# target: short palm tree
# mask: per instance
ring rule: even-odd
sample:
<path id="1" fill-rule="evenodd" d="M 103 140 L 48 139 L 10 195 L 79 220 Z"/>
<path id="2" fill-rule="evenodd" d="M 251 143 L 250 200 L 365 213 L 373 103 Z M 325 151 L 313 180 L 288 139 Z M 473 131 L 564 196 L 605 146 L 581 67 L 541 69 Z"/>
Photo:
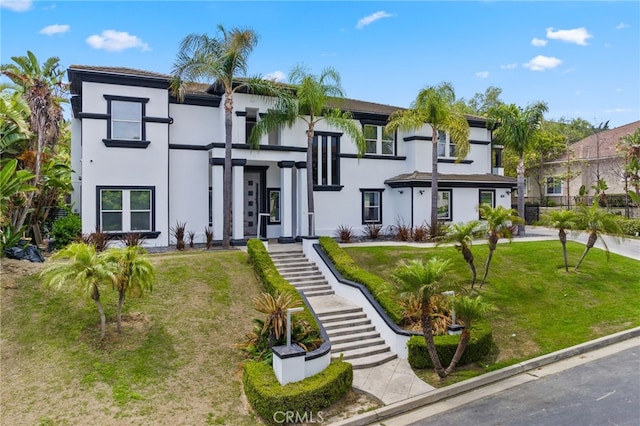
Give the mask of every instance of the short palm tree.
<path id="1" fill-rule="evenodd" d="M 121 333 L 121 314 L 126 295 L 133 296 L 140 296 L 146 291 L 151 291 L 155 277 L 155 272 L 154 268 L 146 254 L 146 250 L 138 245 L 134 245 L 121 248 L 111 248 L 105 254 L 105 259 L 113 274 L 112 283 L 119 294 L 117 312 L 117 332 Z"/>
<path id="2" fill-rule="evenodd" d="M 520 217 L 525 217 L 524 194 L 524 177 L 525 171 L 524 154 L 530 144 L 543 121 L 543 115 L 549 110 L 545 102 L 537 102 L 524 109 L 518 107 L 514 104 L 500 104 L 489 112 L 490 121 L 497 122 L 497 128 L 494 133 L 496 142 L 497 142 L 513 150 L 517 155 L 519 160 L 517 167 L 517 187 L 518 195 L 517 199 L 518 213 Z M 518 235 L 525 236 L 525 230 L 524 221 L 518 225 Z"/>
<path id="3" fill-rule="evenodd" d="M 589 251 L 595 244 L 598 238 L 604 233 L 620 234 L 621 230 L 620 226 L 615 215 L 602 208 L 595 202 L 589 207 L 584 206 L 577 212 L 577 223 L 588 232 L 588 238 L 585 249 L 574 269 L 576 272 Z M 604 239 L 601 238 L 608 258 L 609 254 L 609 250 Z"/>
<path id="4" fill-rule="evenodd" d="M 542 218 L 542 222 L 547 225 L 558 230 L 559 239 L 562 245 L 563 255 L 566 272 L 569 272 L 568 265 L 568 260 L 566 246 L 566 241 L 567 237 L 566 230 L 575 229 L 577 225 L 576 216 L 575 212 L 571 210 L 554 210 L 549 212 Z"/>
<path id="5" fill-rule="evenodd" d="M 301 306 L 302 300 L 293 300 L 291 293 L 280 293 L 276 291 L 275 295 L 264 293 L 254 299 L 254 308 L 258 311 L 267 315 L 267 319 L 263 322 L 263 329 L 261 334 L 268 332 L 269 347 L 273 346 L 274 343 L 285 335 L 286 331 L 286 326 L 287 310 L 293 308 Z"/>
<path id="6" fill-rule="evenodd" d="M 480 288 L 484 285 L 489 269 L 493 254 L 497 246 L 497 243 L 500 238 L 506 238 L 511 239 L 513 235 L 511 227 L 515 224 L 521 223 L 522 219 L 516 215 L 516 211 L 512 209 L 508 209 L 502 206 L 494 208 L 487 204 L 481 204 L 479 208 L 481 215 L 486 222 L 486 228 L 488 235 L 489 254 L 485 264 L 485 270 L 481 281 Z"/>
<path id="7" fill-rule="evenodd" d="M 249 138 L 249 143 L 252 147 L 257 148 L 261 137 L 285 125 L 290 128 L 300 119 L 307 124 L 306 136 L 307 142 L 306 162 L 307 166 L 307 199 L 308 219 L 308 232 L 312 233 L 314 229 L 313 166 L 313 144 L 315 128 L 323 120 L 330 125 L 343 131 L 350 136 L 356 145 L 359 155 L 364 153 L 365 139 L 361 128 L 353 118 L 352 114 L 331 106 L 339 104 L 339 100 L 345 96 L 341 83 L 340 74 L 334 69 L 329 67 L 322 70 L 319 75 L 312 74 L 302 65 L 298 65 L 291 72 L 288 78 L 293 88 L 294 98 L 281 97 L 272 109 L 269 109 L 255 126 Z"/>
<path id="8" fill-rule="evenodd" d="M 428 124 L 432 129 L 431 205 L 430 223 L 432 232 L 437 232 L 438 169 L 438 136 L 440 131 L 449 133 L 451 142 L 455 143 L 457 159 L 461 160 L 465 158 L 469 150 L 469 137 L 470 127 L 464 112 L 466 107 L 463 102 L 457 101 L 453 85 L 443 82 L 436 86 L 430 86 L 420 91 L 410 109 L 398 111 L 390 116 L 386 127 L 391 132 L 398 130 L 409 131 L 419 129 Z"/>
<path id="9" fill-rule="evenodd" d="M 452 302 L 452 307 L 455 311 L 457 318 L 461 320 L 464 324 L 458 345 L 450 363 L 445 371 L 445 375 L 450 374 L 459 362 L 469 342 L 471 334 L 472 323 L 478 320 L 485 318 L 489 312 L 496 310 L 495 306 L 483 300 L 481 296 L 472 297 L 466 296 L 456 296 Z"/>
<path id="10" fill-rule="evenodd" d="M 476 237 L 483 228 L 479 220 L 474 220 L 469 222 L 453 224 L 449 227 L 447 232 L 441 241 L 444 242 L 454 243 L 455 248 L 462 254 L 464 259 L 467 263 L 472 273 L 472 279 L 471 288 L 473 288 L 476 280 L 477 274 L 474 262 L 474 257 L 471 248 L 474 237 Z"/>
<path id="11" fill-rule="evenodd" d="M 73 283 L 79 286 L 84 293 L 88 294 L 96 304 L 100 315 L 101 323 L 101 338 L 104 338 L 106 331 L 106 319 L 103 307 L 100 300 L 100 292 L 99 287 L 106 282 L 113 280 L 114 276 L 107 263 L 104 255 L 97 253 L 94 246 L 81 243 L 73 243 L 54 255 L 53 257 L 59 259 L 69 259 L 69 262 L 59 263 L 55 263 L 46 268 L 41 273 L 41 277 L 45 284 L 59 288 L 69 282 Z"/>
<path id="12" fill-rule="evenodd" d="M 403 263 L 393 271 L 393 278 L 400 284 L 400 293 L 406 295 L 415 295 L 418 299 L 420 303 L 421 315 L 421 325 L 428 352 L 434 366 L 436 373 L 442 378 L 446 376 L 445 371 L 440 361 L 435 345 L 433 333 L 432 315 L 430 299 L 441 292 L 441 280 L 450 264 L 449 260 L 443 260 L 437 257 L 432 257 L 428 261 L 420 260 L 413 260 Z"/>

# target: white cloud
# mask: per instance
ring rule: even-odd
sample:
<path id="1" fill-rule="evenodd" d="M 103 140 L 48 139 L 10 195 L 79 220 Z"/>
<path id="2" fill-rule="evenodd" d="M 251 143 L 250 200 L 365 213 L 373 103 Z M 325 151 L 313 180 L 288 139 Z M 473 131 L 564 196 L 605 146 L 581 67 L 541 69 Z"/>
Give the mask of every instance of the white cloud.
<path id="1" fill-rule="evenodd" d="M 588 39 L 594 37 L 588 33 L 587 29 L 583 27 L 567 30 L 559 30 L 555 31 L 552 27 L 546 29 L 546 34 L 547 38 L 554 39 L 570 43 L 574 43 L 580 45 L 586 46 Z"/>
<path id="2" fill-rule="evenodd" d="M 273 72 L 265 74 L 264 77 L 265 79 L 270 80 L 281 82 L 285 81 L 286 77 L 286 75 L 281 71 L 278 70 Z"/>
<path id="3" fill-rule="evenodd" d="M 533 38 L 531 42 L 532 45 L 538 47 L 543 47 L 547 45 L 548 41 L 543 39 Z"/>
<path id="4" fill-rule="evenodd" d="M 139 38 L 126 32 L 121 32 L 113 30 L 105 30 L 99 35 L 92 35 L 86 39 L 86 42 L 95 49 L 102 49 L 113 52 L 116 52 L 131 48 L 139 48 L 144 51 L 150 50 L 149 46 Z"/>
<path id="5" fill-rule="evenodd" d="M 632 109 L 628 108 L 614 108 L 612 109 L 605 109 L 604 113 L 628 113 L 633 111 Z"/>
<path id="6" fill-rule="evenodd" d="M 39 31 L 40 34 L 49 35 L 59 34 L 67 32 L 71 29 L 69 25 L 65 25 L 53 24 L 55 25 L 50 25 L 43 28 Z"/>
<path id="7" fill-rule="evenodd" d="M 500 65 L 500 68 L 503 69 L 513 69 L 517 68 L 517 63 L 513 63 L 509 64 L 504 64 Z"/>
<path id="8" fill-rule="evenodd" d="M 356 26 L 357 29 L 361 29 L 370 24 L 380 19 L 392 17 L 393 15 L 388 13 L 385 11 L 378 11 L 359 20 Z"/>
<path id="9" fill-rule="evenodd" d="M 0 0 L 0 8 L 5 8 L 17 12 L 23 12 L 27 11 L 31 9 L 33 4 L 32 0 Z"/>
<path id="10" fill-rule="evenodd" d="M 616 29 L 619 30 L 624 29 L 629 27 L 629 25 L 623 22 L 622 22 L 616 26 Z"/>
<path id="11" fill-rule="evenodd" d="M 475 72 L 475 76 L 482 79 L 485 79 L 489 77 L 489 73 L 490 72 L 486 71 Z"/>
<path id="12" fill-rule="evenodd" d="M 559 59 L 554 57 L 550 57 L 539 55 L 530 60 L 528 63 L 523 64 L 524 67 L 532 70 L 533 71 L 543 71 L 547 69 L 551 69 L 556 67 L 563 62 Z"/>

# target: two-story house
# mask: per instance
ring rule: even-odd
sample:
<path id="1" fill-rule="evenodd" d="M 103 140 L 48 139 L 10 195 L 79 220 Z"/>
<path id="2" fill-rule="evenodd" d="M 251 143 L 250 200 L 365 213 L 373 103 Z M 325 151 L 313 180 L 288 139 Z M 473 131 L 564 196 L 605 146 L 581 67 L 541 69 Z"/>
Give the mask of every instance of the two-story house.
<path id="1" fill-rule="evenodd" d="M 204 242 L 204 229 L 210 225 L 218 242 L 222 236 L 222 207 L 224 143 L 225 138 L 223 96 L 212 86 L 193 84 L 181 103 L 168 90 L 170 76 L 132 69 L 73 65 L 68 70 L 72 96 L 72 153 L 74 193 L 74 208 L 82 217 L 83 232 L 89 233 L 98 228 L 116 235 L 137 231 L 145 236 L 147 246 L 167 246 L 171 243 L 170 228 L 178 222 L 186 222 L 186 229 L 196 232 L 196 242 Z M 428 221 L 430 214 L 431 151 L 432 135 L 428 125 L 415 132 L 391 134 L 383 128 L 397 107 L 347 99 L 341 105 L 362 125 L 366 140 L 366 153 L 359 159 L 355 144 L 344 134 L 322 122 L 316 128 L 313 146 L 313 164 L 306 164 L 306 125 L 301 121 L 292 128 L 283 128 L 264 137 L 258 149 L 250 149 L 246 137 L 269 105 L 270 100 L 244 93 L 234 95 L 232 170 L 232 242 L 239 245 L 256 236 L 278 239 L 286 243 L 308 234 L 306 167 L 313 167 L 315 211 L 315 235 L 333 235 L 340 225 L 350 226 L 357 232 L 370 222 L 387 227 L 400 222 L 414 227 Z M 493 147 L 491 132 L 482 118 L 469 116 L 471 151 L 463 161 L 455 162 L 453 145 L 446 134 L 438 134 L 439 191 L 438 218 L 446 222 L 462 222 L 478 218 L 477 206 L 480 202 L 509 207 L 515 179 L 501 176 L 499 164 L 492 164 L 492 158 L 500 158 L 500 147 Z"/>

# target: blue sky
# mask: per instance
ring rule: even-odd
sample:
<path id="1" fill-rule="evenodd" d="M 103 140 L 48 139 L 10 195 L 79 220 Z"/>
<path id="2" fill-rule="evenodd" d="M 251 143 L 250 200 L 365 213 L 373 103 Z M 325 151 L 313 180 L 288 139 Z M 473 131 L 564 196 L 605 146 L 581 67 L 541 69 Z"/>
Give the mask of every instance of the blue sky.
<path id="1" fill-rule="evenodd" d="M 420 89 L 444 81 L 452 83 L 458 96 L 468 99 L 490 86 L 501 87 L 503 101 L 523 106 L 536 101 L 546 101 L 549 106 L 548 118 L 582 118 L 595 124 L 609 120 L 612 128 L 640 119 L 640 1 L 537 2 L 479 1 L 418 2 L 318 1 L 181 1 L 54 1 L 0 0 L 1 63 L 9 63 L 11 57 L 33 51 L 40 60 L 57 55 L 65 68 L 73 64 L 129 67 L 170 74 L 181 39 L 189 33 L 215 34 L 217 26 L 253 28 L 261 38 L 249 61 L 250 73 L 284 78 L 296 64 L 303 63 L 315 73 L 330 65 L 339 70 L 347 97 L 404 107 L 408 107 Z"/>

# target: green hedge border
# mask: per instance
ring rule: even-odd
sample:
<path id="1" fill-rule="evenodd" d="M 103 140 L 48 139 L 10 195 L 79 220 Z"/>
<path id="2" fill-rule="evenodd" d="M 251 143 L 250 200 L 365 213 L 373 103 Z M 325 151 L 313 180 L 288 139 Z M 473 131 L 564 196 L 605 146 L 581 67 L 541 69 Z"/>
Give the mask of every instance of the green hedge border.
<path id="1" fill-rule="evenodd" d="M 352 388 L 353 374 L 352 364 L 341 361 L 332 362 L 323 372 L 298 382 L 292 383 L 281 386 L 276 377 L 272 367 L 253 361 L 244 364 L 243 384 L 247 398 L 261 418 L 268 424 L 281 424 L 282 413 L 293 412 L 301 416 L 318 416 L 320 411 L 342 398 L 342 396 Z"/>
<path id="2" fill-rule="evenodd" d="M 488 323 L 478 322 L 472 326 L 470 340 L 466 349 L 458 364 L 463 365 L 472 363 L 478 361 L 488 354 L 491 349 L 492 343 L 492 331 L 491 327 Z M 408 361 L 411 367 L 418 369 L 433 368 L 433 364 L 428 353 L 424 336 L 412 336 L 407 343 L 408 351 Z M 445 366 L 449 364 L 456 350 L 460 337 L 459 335 L 434 336 L 436 347 L 441 363 Z"/>
<path id="3" fill-rule="evenodd" d="M 324 236 L 319 238 L 319 242 L 322 248 L 336 268 L 345 279 L 359 283 L 363 285 L 367 288 L 374 298 L 386 312 L 388 317 L 396 324 L 401 324 L 403 317 L 403 308 L 395 297 L 396 291 L 392 285 L 380 277 L 374 274 L 360 268 L 353 260 L 339 245 L 333 238 Z"/>

